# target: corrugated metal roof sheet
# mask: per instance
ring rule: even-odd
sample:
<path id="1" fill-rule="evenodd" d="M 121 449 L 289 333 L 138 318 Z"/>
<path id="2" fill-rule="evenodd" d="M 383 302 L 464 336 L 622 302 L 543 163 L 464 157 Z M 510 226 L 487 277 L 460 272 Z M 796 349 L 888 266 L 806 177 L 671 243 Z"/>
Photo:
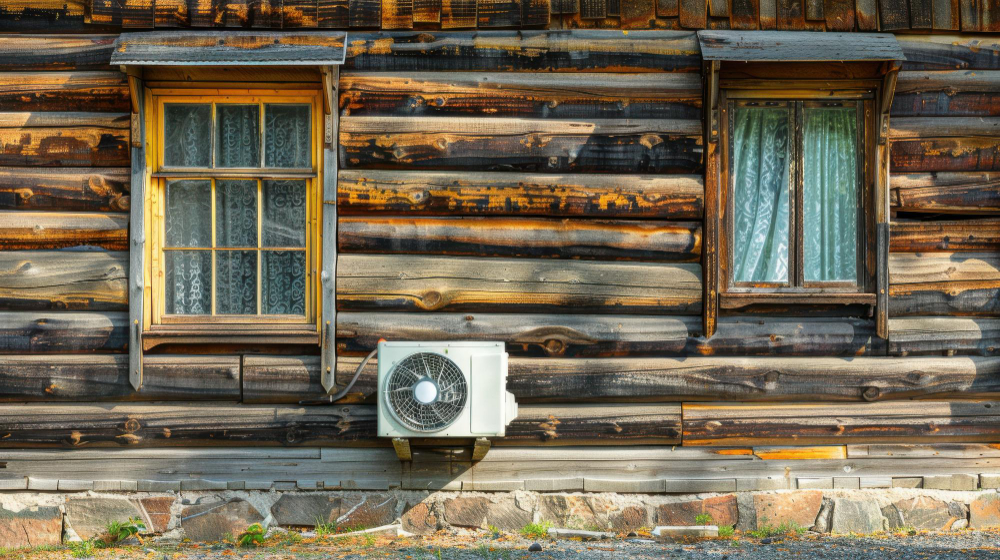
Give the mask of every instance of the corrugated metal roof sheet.
<path id="1" fill-rule="evenodd" d="M 703 59 L 708 60 L 739 61 L 800 61 L 860 61 L 905 60 L 905 56 L 894 35 L 870 33 L 792 32 L 780 31 L 721 31 L 708 30 L 697 32 Z"/>
<path id="2" fill-rule="evenodd" d="M 112 65 L 202 66 L 243 65 L 278 66 L 290 65 L 299 66 L 319 66 L 343 64 L 346 52 L 346 31 L 280 32 L 262 31 L 168 31 L 166 32 L 124 33 L 116 40 L 111 58 Z"/>

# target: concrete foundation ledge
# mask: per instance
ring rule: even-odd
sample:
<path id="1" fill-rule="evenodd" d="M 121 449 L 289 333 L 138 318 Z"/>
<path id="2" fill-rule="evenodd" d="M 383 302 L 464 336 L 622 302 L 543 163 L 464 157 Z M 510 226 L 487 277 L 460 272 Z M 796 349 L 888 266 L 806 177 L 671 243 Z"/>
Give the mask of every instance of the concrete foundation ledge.
<path id="1" fill-rule="evenodd" d="M 994 489 L 967 491 L 914 488 L 831 488 L 694 494 L 683 495 L 513 491 L 501 492 L 465 492 L 390 490 L 382 491 L 170 490 L 164 491 L 0 492 L 0 541 L 8 548 L 99 538 L 109 522 L 138 518 L 145 526 L 144 532 L 158 541 L 217 541 L 231 539 L 255 523 L 271 527 L 312 529 L 322 523 L 327 530 L 349 531 L 398 524 L 406 533 L 429 534 L 442 529 L 491 527 L 515 533 L 531 523 L 567 530 L 624 533 L 661 526 L 678 527 L 717 526 L 722 536 L 732 530 L 763 533 L 782 531 L 859 534 L 904 530 L 950 531 L 968 527 L 975 529 L 1000 529 L 1000 494 Z"/>

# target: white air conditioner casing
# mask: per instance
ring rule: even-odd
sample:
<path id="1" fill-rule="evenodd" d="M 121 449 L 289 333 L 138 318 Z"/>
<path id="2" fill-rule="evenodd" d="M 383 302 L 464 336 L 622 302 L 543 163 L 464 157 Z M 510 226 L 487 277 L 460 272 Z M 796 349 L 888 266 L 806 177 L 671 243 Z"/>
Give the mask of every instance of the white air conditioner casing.
<path id="1" fill-rule="evenodd" d="M 407 438 L 432 437 L 499 437 L 505 435 L 505 427 L 517 416 L 517 405 L 513 395 L 506 390 L 508 358 L 503 342 L 380 342 L 378 348 L 378 434 L 382 437 Z"/>

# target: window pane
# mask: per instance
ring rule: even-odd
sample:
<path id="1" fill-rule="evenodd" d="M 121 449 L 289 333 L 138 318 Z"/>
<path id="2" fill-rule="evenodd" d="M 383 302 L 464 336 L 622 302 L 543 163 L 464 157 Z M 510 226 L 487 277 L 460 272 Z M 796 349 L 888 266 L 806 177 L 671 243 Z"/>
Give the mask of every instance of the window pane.
<path id="1" fill-rule="evenodd" d="M 167 182 L 166 189 L 165 228 L 167 247 L 211 247 L 211 182 L 207 180 L 175 180 Z"/>
<path id="2" fill-rule="evenodd" d="M 262 298 L 263 314 L 305 315 L 305 251 L 263 251 L 263 271 Z"/>
<path id="3" fill-rule="evenodd" d="M 263 247 L 305 247 L 306 207 L 306 185 L 304 180 L 264 180 L 263 185 Z"/>
<path id="4" fill-rule="evenodd" d="M 257 251 L 216 251 L 216 314 L 256 314 L 257 300 Z"/>
<path id="5" fill-rule="evenodd" d="M 857 281 L 857 220 L 858 216 L 857 119 L 856 109 L 852 107 L 805 108 L 803 128 L 803 254 L 804 280 L 809 281 Z"/>
<path id="6" fill-rule="evenodd" d="M 260 142 L 259 133 L 259 106 L 255 104 L 251 105 L 217 104 L 216 109 L 217 118 L 216 131 L 216 167 L 259 167 Z"/>
<path id="7" fill-rule="evenodd" d="M 216 180 L 216 247 L 257 247 L 257 180 Z"/>
<path id="8" fill-rule="evenodd" d="M 789 147 L 788 112 L 787 108 L 737 107 L 734 114 L 732 150 L 733 194 L 733 209 L 732 280 L 738 282 L 768 282 L 783 283 L 788 281 L 789 231 Z"/>
<path id="9" fill-rule="evenodd" d="M 210 146 L 211 104 L 164 104 L 164 165 L 170 167 L 197 167 L 206 168 L 210 166 Z"/>
<path id="10" fill-rule="evenodd" d="M 211 313 L 211 251 L 166 251 L 165 256 L 165 310 L 166 314 L 191 315 L 207 315 Z"/>
<path id="11" fill-rule="evenodd" d="M 311 168 L 311 142 L 310 105 L 286 104 L 266 104 L 265 109 L 265 142 L 266 166 L 280 168 Z"/>

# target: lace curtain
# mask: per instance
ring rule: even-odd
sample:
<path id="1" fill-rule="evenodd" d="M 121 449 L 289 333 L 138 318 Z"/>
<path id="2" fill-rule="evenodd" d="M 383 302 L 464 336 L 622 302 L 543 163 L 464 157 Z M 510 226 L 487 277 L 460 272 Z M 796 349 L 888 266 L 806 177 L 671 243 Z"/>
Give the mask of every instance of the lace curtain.
<path id="1" fill-rule="evenodd" d="M 788 110 L 783 108 L 737 107 L 734 115 L 732 167 L 733 173 L 733 262 L 732 279 L 737 282 L 767 282 L 782 283 L 788 281 L 789 227 L 789 149 Z"/>

